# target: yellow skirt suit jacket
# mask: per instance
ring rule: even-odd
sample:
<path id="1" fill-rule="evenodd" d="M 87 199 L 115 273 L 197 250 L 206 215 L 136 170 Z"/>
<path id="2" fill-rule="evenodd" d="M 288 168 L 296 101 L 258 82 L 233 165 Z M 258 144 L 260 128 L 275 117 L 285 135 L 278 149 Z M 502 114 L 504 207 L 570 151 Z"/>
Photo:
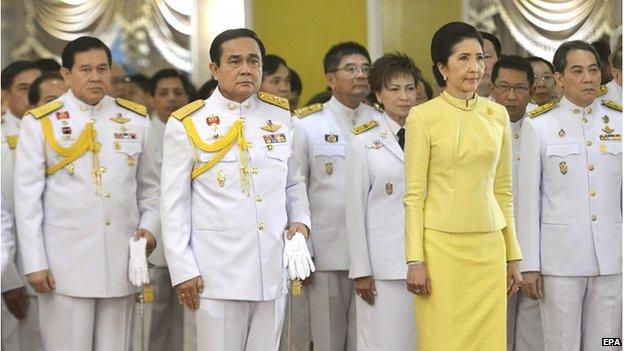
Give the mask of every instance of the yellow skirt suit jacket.
<path id="1" fill-rule="evenodd" d="M 407 119 L 406 130 L 405 163 L 406 175 L 405 211 L 406 235 L 406 261 L 424 261 L 429 273 L 432 291 L 430 295 L 414 297 L 419 351 L 448 351 L 459 350 L 500 351 L 506 349 L 506 262 L 522 259 L 515 232 L 512 197 L 511 147 L 509 118 L 505 107 L 477 96 L 470 100 L 460 100 L 443 91 L 440 96 L 412 109 Z"/>

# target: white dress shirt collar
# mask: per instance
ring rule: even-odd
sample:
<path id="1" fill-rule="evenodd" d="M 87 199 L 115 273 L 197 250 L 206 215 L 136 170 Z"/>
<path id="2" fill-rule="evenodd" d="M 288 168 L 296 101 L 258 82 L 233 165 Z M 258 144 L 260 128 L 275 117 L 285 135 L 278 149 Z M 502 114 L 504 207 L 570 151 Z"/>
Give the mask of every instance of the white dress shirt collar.
<path id="1" fill-rule="evenodd" d="M 224 110 L 235 114 L 244 115 L 248 112 L 255 109 L 258 105 L 258 99 L 256 94 L 252 94 L 248 99 L 241 103 L 236 102 L 228 99 L 221 94 L 219 86 L 214 91 L 212 95 L 207 99 Z"/>
<path id="2" fill-rule="evenodd" d="M 575 116 L 583 116 L 590 115 L 596 110 L 597 106 L 597 101 L 595 100 L 589 105 L 585 107 L 581 107 L 576 105 L 570 101 L 564 96 L 560 101 L 559 104 L 564 110 L 571 112 Z"/>

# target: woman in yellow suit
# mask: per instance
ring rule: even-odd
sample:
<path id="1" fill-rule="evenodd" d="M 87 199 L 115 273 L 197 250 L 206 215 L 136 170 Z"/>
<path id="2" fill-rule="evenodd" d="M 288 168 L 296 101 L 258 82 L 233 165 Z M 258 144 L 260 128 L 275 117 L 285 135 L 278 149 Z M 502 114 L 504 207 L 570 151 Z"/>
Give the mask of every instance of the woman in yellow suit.
<path id="1" fill-rule="evenodd" d="M 409 267 L 407 277 L 408 290 L 415 294 L 416 319 L 419 351 L 503 351 L 506 347 L 506 299 L 517 291 L 522 279 L 517 265 L 521 255 L 515 234 L 512 199 L 510 153 L 511 149 L 509 119 L 504 107 L 479 96 L 475 93 L 484 70 L 482 39 L 476 28 L 461 22 L 453 22 L 443 26 L 433 35 L 431 53 L 437 83 L 445 89 L 440 96 L 412 109 L 407 119 L 405 158 L 406 180 L 405 208 L 406 222 L 406 257 Z"/>

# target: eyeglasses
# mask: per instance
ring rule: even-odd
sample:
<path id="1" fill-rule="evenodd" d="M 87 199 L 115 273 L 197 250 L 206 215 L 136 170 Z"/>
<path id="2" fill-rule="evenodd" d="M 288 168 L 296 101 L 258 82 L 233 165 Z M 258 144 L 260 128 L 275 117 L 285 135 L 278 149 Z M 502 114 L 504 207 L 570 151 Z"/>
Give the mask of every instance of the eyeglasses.
<path id="1" fill-rule="evenodd" d="M 330 72 L 335 72 L 341 70 L 350 75 L 355 75 L 359 72 L 358 71 L 363 73 L 363 74 L 367 75 L 370 73 L 372 66 L 370 65 L 363 65 L 360 67 L 354 64 L 349 64 L 342 67 L 337 68 L 334 70 Z"/>
<path id="2" fill-rule="evenodd" d="M 513 90 L 517 93 L 525 93 L 529 92 L 529 88 L 525 85 L 521 84 L 519 85 L 513 86 L 506 84 L 502 84 L 498 85 L 495 85 L 495 87 L 504 93 L 511 91 L 509 90 Z"/>
<path id="3" fill-rule="evenodd" d="M 534 79 L 537 84 L 538 81 L 542 81 L 546 83 L 547 83 L 553 80 L 553 76 L 551 75 L 534 75 Z"/>

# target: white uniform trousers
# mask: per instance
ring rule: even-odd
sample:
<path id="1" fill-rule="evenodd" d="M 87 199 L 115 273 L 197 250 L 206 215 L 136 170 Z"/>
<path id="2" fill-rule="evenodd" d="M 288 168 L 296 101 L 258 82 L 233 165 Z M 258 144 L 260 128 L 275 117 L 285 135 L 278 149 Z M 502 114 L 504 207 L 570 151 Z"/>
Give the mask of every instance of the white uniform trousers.
<path id="1" fill-rule="evenodd" d="M 370 305 L 360 297 L 356 297 L 357 323 L 357 351 L 384 351 L 388 350 L 399 351 L 416 351 L 416 331 L 413 301 L 413 295 L 407 290 L 405 280 L 375 280 L 375 289 L 377 293 L 373 305 Z"/>
<path id="2" fill-rule="evenodd" d="M 540 312 L 543 326 L 545 351 L 596 351 L 605 350 L 601 342 L 602 338 L 609 337 L 622 337 L 622 305 L 621 274 L 589 277 L 573 277 L 543 276 L 544 297 L 540 301 Z"/>
<path id="3" fill-rule="evenodd" d="M 183 306 L 179 305 L 175 289 L 172 287 L 168 269 L 165 267 L 154 267 L 149 270 L 150 282 L 153 292 L 154 298 L 152 303 L 144 304 L 144 315 L 141 319 L 140 310 L 140 304 L 135 303 L 133 317 L 133 333 L 131 350 L 138 351 L 142 351 L 141 344 L 141 335 L 144 335 L 144 341 L 145 350 L 158 351 L 181 350 L 183 343 Z"/>
<path id="4" fill-rule="evenodd" d="M 195 313 L 197 325 L 197 350 L 222 351 L 278 351 L 285 307 L 285 297 L 283 296 L 274 300 L 257 302 L 251 301 L 220 300 L 200 298 L 200 307 Z"/>
<path id="5" fill-rule="evenodd" d="M 183 305 L 184 310 L 183 313 L 183 351 L 197 351 L 197 326 L 196 321 L 195 312 L 190 311 Z"/>
<path id="6" fill-rule="evenodd" d="M 517 305 L 515 323 L 515 342 L 514 351 L 544 351 L 543 331 L 540 314 L 540 304 L 539 300 L 533 300 L 528 297 L 521 291 L 517 295 Z"/>
<path id="7" fill-rule="evenodd" d="M 70 297 L 53 293 L 39 295 L 39 315 L 43 344 L 46 351 L 83 351 L 87 350 L 96 351 L 123 351 L 129 349 L 134 295 L 114 298 L 86 298 Z"/>
<path id="8" fill-rule="evenodd" d="M 356 317 L 355 294 L 352 280 L 348 276 L 348 271 L 317 271 L 313 276 L 313 280 L 310 285 L 310 305 L 311 327 L 314 351 L 356 351 Z"/>
<path id="9" fill-rule="evenodd" d="M 38 307 L 37 296 L 29 296 L 29 303 L 26 318 L 22 320 L 18 320 L 14 315 L 10 313 L 3 300 L 2 302 L 1 317 L 1 350 L 12 351 L 30 350 L 35 351 L 39 351 L 43 350 L 39 325 Z"/>
<path id="10" fill-rule="evenodd" d="M 307 284 L 301 286 L 301 294 L 298 296 L 287 295 L 286 300 L 286 308 L 280 346 L 279 351 L 310 351 L 312 339 L 311 336 L 310 315 L 309 294 L 309 287 Z"/>

